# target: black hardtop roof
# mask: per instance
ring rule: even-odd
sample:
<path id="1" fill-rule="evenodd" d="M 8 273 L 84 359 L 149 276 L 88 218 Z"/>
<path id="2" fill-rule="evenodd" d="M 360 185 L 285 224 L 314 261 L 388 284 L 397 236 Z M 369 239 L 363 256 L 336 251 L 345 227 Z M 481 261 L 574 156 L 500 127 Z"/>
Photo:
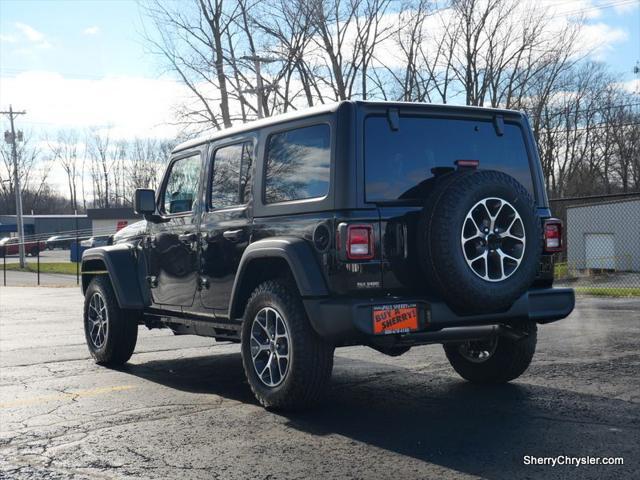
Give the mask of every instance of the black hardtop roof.
<path id="1" fill-rule="evenodd" d="M 440 104 L 413 102 L 381 101 L 364 101 L 360 100 L 354 101 L 346 100 L 339 102 L 326 104 L 272 116 L 267 118 L 256 120 L 228 128 L 181 143 L 174 148 L 172 153 L 178 152 L 223 138 L 234 135 L 278 124 L 323 114 L 336 112 L 341 105 L 349 103 L 362 107 L 405 108 L 422 108 L 427 109 L 467 112 L 490 112 L 494 114 L 500 114 L 514 116 L 524 116 L 521 112 L 514 110 L 485 107 L 445 104 Z"/>

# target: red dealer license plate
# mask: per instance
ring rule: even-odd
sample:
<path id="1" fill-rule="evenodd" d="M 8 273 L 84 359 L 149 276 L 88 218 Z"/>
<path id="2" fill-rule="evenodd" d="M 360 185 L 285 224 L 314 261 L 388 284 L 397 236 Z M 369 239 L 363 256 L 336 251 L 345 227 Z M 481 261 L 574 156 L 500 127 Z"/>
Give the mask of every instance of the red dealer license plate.
<path id="1" fill-rule="evenodd" d="M 372 312 L 373 322 L 373 328 L 374 334 L 381 334 L 404 333 L 414 331 L 418 329 L 418 310 L 416 304 L 394 304 L 374 307 Z"/>

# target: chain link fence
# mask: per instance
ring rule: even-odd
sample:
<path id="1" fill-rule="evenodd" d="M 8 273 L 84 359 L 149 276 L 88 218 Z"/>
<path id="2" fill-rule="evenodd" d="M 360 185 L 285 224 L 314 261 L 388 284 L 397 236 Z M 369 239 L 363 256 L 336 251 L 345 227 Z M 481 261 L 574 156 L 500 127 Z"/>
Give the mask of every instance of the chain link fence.
<path id="1" fill-rule="evenodd" d="M 554 215 L 564 221 L 564 239 L 565 251 L 557 256 L 555 272 L 557 285 L 574 287 L 579 294 L 611 296 L 640 296 L 640 193 L 555 199 L 549 202 Z"/>
<path id="2" fill-rule="evenodd" d="M 25 235 L 23 244 L 25 256 L 25 266 L 20 265 L 20 243 L 15 235 L 0 238 L 0 264 L 1 272 L 0 285 L 7 286 L 22 286 L 35 285 L 58 286 L 70 286 L 79 285 L 80 279 L 80 260 L 85 249 L 112 243 L 116 229 L 110 227 L 98 229 L 89 228 L 52 233 Z"/>

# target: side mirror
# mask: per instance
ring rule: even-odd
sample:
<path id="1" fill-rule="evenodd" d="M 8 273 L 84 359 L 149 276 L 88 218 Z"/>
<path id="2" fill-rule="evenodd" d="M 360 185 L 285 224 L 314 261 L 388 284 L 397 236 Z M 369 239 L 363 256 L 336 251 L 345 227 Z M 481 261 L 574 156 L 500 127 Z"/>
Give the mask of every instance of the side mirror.
<path id="1" fill-rule="evenodd" d="M 145 215 L 145 216 L 154 214 L 156 210 L 155 199 L 155 193 L 153 189 L 136 189 L 135 193 L 134 202 L 134 209 L 136 213 Z"/>

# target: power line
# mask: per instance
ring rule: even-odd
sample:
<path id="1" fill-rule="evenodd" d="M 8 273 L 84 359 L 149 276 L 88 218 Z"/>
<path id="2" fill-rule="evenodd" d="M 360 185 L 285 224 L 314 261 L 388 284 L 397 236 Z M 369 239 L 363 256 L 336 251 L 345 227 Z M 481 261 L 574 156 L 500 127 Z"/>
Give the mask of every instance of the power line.
<path id="1" fill-rule="evenodd" d="M 587 7 L 571 11 L 554 14 L 551 18 L 555 18 L 567 16 L 574 16 L 596 10 L 601 10 L 623 6 L 629 5 L 634 3 L 638 0 L 619 0 L 605 4 L 595 5 L 591 7 Z"/>

